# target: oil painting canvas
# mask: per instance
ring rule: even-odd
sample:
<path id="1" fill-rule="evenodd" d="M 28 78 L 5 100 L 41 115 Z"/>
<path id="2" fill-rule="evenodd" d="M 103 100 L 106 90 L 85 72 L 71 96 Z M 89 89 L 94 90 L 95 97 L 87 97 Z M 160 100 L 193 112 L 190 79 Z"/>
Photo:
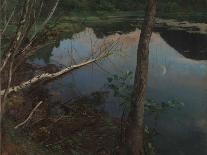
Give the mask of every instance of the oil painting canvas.
<path id="1" fill-rule="evenodd" d="M 0 0 L 0 86 L 1 90 L 0 109 L 0 149 L 1 155 L 207 155 L 207 0 L 89 0 Z"/>

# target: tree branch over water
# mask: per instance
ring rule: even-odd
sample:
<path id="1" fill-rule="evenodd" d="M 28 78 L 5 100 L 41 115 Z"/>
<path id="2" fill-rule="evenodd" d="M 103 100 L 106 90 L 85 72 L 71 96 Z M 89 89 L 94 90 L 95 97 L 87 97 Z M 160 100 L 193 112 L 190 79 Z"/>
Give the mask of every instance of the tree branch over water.
<path id="1" fill-rule="evenodd" d="M 94 58 L 90 58 L 87 60 L 81 62 L 81 63 L 74 65 L 72 65 L 66 68 L 54 73 L 44 73 L 40 75 L 36 76 L 29 80 L 21 83 L 21 84 L 18 85 L 10 88 L 7 90 L 5 89 L 0 91 L 2 96 L 6 91 L 7 93 L 8 94 L 14 92 L 16 92 L 23 89 L 27 88 L 34 84 L 39 82 L 42 81 L 52 80 L 58 78 L 58 77 L 70 72 L 74 70 L 87 65 L 97 61 L 109 55 L 110 54 L 109 51 L 107 51 L 98 56 Z"/>

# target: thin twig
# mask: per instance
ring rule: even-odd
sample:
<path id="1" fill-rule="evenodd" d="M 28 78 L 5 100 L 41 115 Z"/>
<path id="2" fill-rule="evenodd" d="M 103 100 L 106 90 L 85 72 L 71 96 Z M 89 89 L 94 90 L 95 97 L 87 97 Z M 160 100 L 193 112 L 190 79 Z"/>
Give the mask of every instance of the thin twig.
<path id="1" fill-rule="evenodd" d="M 2 33 L 1 31 L 1 35 L 3 35 L 7 28 L 14 14 L 15 10 L 15 7 L 11 14 L 5 26 L 4 27 Z"/>
<path id="2" fill-rule="evenodd" d="M 26 120 L 19 124 L 14 127 L 14 129 L 17 129 L 25 124 L 30 120 L 34 113 L 37 109 L 43 102 L 44 101 L 40 101 L 34 108 L 26 119 Z"/>

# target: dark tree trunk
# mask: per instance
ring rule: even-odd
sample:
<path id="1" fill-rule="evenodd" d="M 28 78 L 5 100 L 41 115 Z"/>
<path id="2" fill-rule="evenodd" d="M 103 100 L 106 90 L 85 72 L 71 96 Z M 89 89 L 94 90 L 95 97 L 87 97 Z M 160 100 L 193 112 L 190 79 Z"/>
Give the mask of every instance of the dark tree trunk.
<path id="1" fill-rule="evenodd" d="M 127 133 L 126 138 L 128 154 L 133 155 L 144 155 L 144 99 L 146 90 L 148 73 L 148 67 L 149 45 L 155 20 L 156 8 L 156 0 L 148 0 L 148 2 L 144 21 L 141 32 L 140 37 L 137 53 L 137 63 L 135 75 L 134 86 L 133 95 L 132 97 L 131 110 L 129 114 L 128 120 Z"/>

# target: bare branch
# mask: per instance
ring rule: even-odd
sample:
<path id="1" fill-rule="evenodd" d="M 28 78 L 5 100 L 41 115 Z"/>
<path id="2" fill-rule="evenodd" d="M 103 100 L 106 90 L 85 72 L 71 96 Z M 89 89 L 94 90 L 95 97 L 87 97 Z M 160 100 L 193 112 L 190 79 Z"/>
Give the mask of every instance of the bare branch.
<path id="1" fill-rule="evenodd" d="M 57 0 L 53 8 L 47 18 L 43 23 L 40 29 L 40 31 L 45 27 L 53 15 L 57 7 L 60 0 Z M 37 34 L 39 33 L 37 32 L 35 32 L 34 35 L 33 35 L 31 40 L 34 40 L 35 39 Z"/>
<path id="2" fill-rule="evenodd" d="M 40 75 L 36 76 L 29 80 L 20 84 L 20 85 L 12 87 L 8 89 L 8 93 L 16 92 L 22 89 L 24 89 L 30 87 L 31 85 L 41 81 L 47 80 L 51 80 L 56 78 L 69 72 L 79 68 L 85 66 L 101 59 L 102 58 L 106 57 L 108 54 L 109 53 L 105 53 L 93 59 L 90 59 L 76 65 L 73 65 L 61 70 L 61 71 L 54 73 L 44 73 Z M 5 92 L 5 90 L 1 90 L 1 94 L 2 96 Z"/>
<path id="3" fill-rule="evenodd" d="M 12 62 L 11 60 L 9 69 L 8 78 L 8 82 L 7 87 L 4 94 L 2 102 L 2 113 L 4 113 L 5 103 L 5 101 L 9 92 L 9 89 L 12 81 L 13 71 L 13 66 L 14 60 L 13 62 L 14 57 L 12 57 Z"/>
<path id="4" fill-rule="evenodd" d="M 34 113 L 43 102 L 44 101 L 40 101 L 34 108 L 29 115 L 25 120 L 25 121 L 22 122 L 14 127 L 14 129 L 17 129 L 25 124 L 30 120 Z"/>
<path id="5" fill-rule="evenodd" d="M 15 10 L 15 8 L 14 8 L 5 26 L 4 27 L 3 32 L 2 30 L 1 35 L 3 35 L 7 28 L 14 14 Z"/>
<path id="6" fill-rule="evenodd" d="M 55 4 L 48 17 L 42 25 L 43 28 L 49 21 L 53 15 L 57 7 L 60 0 L 57 0 Z"/>
<path id="7" fill-rule="evenodd" d="M 6 0 L 4 0 L 0 9 L 1 10 L 5 7 L 6 3 Z"/>
<path id="8" fill-rule="evenodd" d="M 15 37 L 14 38 L 9 47 L 6 51 L 5 53 L 6 55 L 3 60 L 0 69 L 0 73 L 4 69 L 12 55 L 17 55 L 18 53 L 23 54 L 21 53 L 27 51 L 31 51 L 27 49 L 33 46 L 30 46 L 33 44 L 38 37 L 39 32 L 42 30 L 51 18 L 53 15 L 57 7 L 60 0 L 57 0 L 54 6 L 46 19 L 43 23 L 39 31 L 34 33 L 30 41 L 25 47 L 20 50 L 19 49 L 22 44 L 22 42 L 25 37 L 31 29 L 32 27 L 35 23 L 35 11 L 34 12 L 30 10 L 35 10 L 35 6 L 36 1 L 27 0 L 24 5 L 19 22 Z M 41 10 L 42 4 L 41 2 L 40 10 L 38 9 L 40 12 Z"/>

